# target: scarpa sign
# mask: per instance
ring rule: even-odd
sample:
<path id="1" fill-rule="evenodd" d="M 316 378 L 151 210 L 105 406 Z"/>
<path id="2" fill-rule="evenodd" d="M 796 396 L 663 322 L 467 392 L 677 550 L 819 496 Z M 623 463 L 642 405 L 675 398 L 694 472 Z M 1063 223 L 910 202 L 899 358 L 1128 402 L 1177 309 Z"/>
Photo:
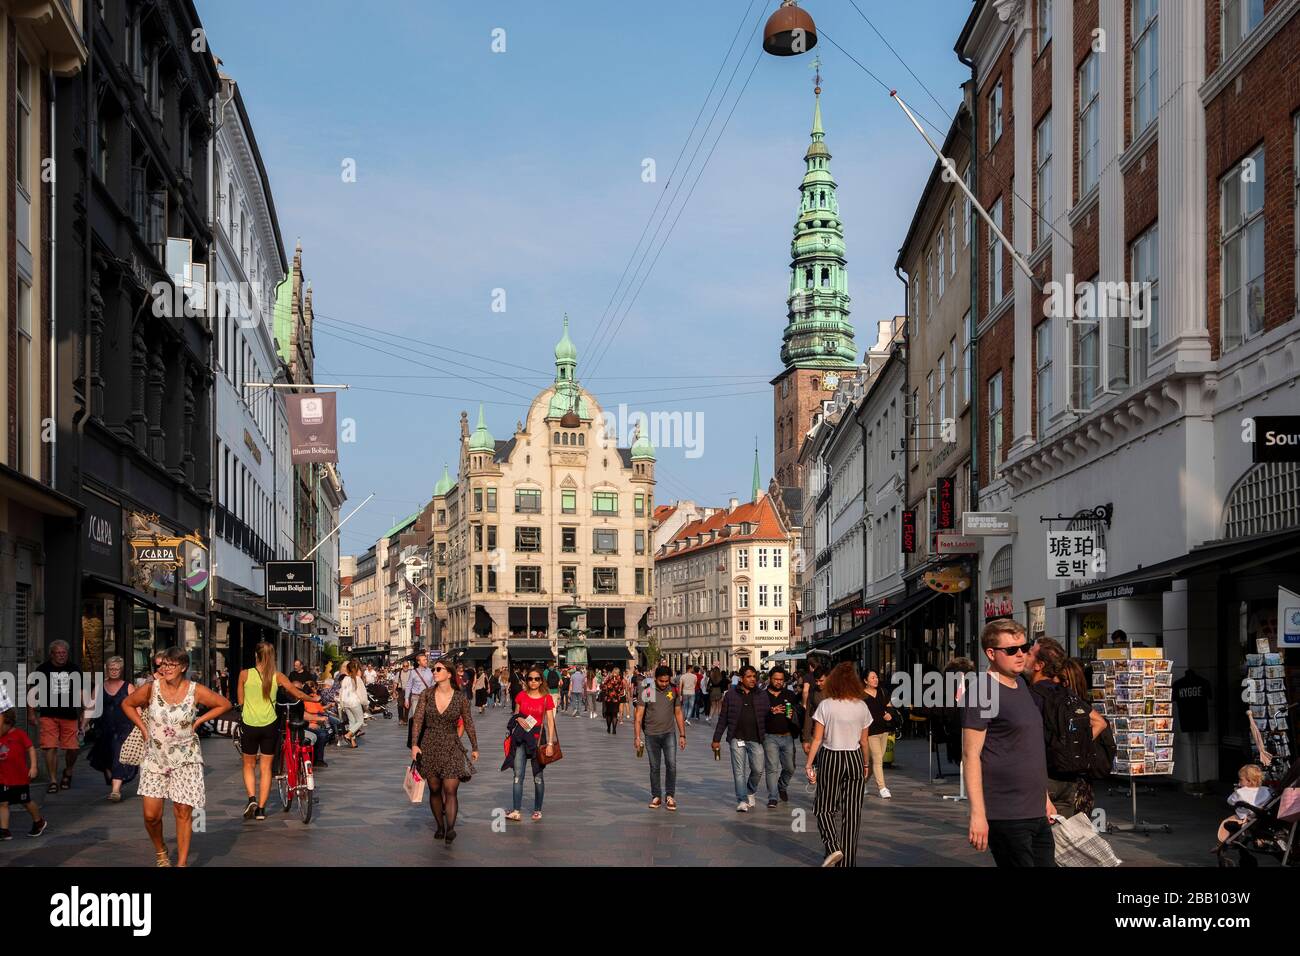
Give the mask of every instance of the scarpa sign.
<path id="1" fill-rule="evenodd" d="M 336 394 L 328 392 L 286 396 L 286 409 L 290 434 L 291 460 L 293 464 L 338 461 L 337 441 Z"/>

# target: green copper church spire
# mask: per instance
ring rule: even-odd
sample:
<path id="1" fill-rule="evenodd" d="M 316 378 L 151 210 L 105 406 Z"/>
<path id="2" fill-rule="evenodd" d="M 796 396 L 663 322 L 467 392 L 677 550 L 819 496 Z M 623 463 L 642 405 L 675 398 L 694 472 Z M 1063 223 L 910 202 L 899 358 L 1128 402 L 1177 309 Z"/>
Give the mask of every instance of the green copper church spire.
<path id="1" fill-rule="evenodd" d="M 826 368 L 855 367 L 859 361 L 850 322 L 844 239 L 836 192 L 837 185 L 829 170 L 831 154 L 826 145 L 820 103 L 821 86 L 818 75 L 811 142 L 805 155 L 806 171 L 800 186 L 801 206 L 791 246 L 791 277 L 787 320 L 780 357 L 786 368 Z"/>
<path id="2" fill-rule="evenodd" d="M 480 403 L 477 425 L 470 439 L 468 451 L 480 451 L 495 452 L 495 441 L 488 429 L 485 422 L 484 405 Z"/>

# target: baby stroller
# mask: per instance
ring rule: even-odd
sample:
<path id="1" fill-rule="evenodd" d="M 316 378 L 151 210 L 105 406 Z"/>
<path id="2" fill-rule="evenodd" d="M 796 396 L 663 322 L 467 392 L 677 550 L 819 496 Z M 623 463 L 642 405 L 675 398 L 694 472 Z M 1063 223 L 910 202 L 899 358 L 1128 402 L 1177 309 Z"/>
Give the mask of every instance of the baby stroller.
<path id="1" fill-rule="evenodd" d="M 368 700 L 366 711 L 367 717 L 382 715 L 384 719 L 392 719 L 393 715 L 390 708 L 390 692 L 386 684 L 377 682 L 367 686 Z"/>
<path id="2" fill-rule="evenodd" d="M 1274 796 L 1261 808 L 1250 808 L 1247 819 L 1214 848 L 1220 867 L 1258 866 L 1258 857 L 1276 858 L 1284 866 L 1293 865 L 1300 856 L 1294 853 L 1299 820 L 1283 821 L 1278 818 L 1279 809 L 1283 794 L 1287 788 L 1300 786 L 1300 762 L 1294 762 L 1280 780 L 1269 784 Z"/>

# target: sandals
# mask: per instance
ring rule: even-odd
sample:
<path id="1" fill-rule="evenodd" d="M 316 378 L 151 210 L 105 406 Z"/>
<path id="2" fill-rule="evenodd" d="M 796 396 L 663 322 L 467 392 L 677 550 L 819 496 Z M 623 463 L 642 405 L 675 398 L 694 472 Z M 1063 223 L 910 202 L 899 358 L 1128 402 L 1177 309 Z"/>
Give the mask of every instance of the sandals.
<path id="1" fill-rule="evenodd" d="M 47 786 L 46 793 L 49 794 L 57 794 L 59 791 L 59 783 L 53 781 Z"/>
<path id="2" fill-rule="evenodd" d="M 521 812 L 517 810 L 513 810 L 505 816 L 506 820 L 519 821 L 523 818 Z"/>
<path id="3" fill-rule="evenodd" d="M 542 814 L 540 810 L 536 810 L 532 812 L 531 819 L 534 821 L 540 821 L 542 818 Z"/>
<path id="4" fill-rule="evenodd" d="M 172 865 L 168 857 L 168 853 L 165 849 L 161 851 L 156 851 L 156 867 L 171 867 Z"/>
<path id="5" fill-rule="evenodd" d="M 71 789 L 72 783 L 72 777 L 69 772 L 65 771 L 62 775 L 59 786 L 59 789 L 63 790 L 67 790 Z"/>

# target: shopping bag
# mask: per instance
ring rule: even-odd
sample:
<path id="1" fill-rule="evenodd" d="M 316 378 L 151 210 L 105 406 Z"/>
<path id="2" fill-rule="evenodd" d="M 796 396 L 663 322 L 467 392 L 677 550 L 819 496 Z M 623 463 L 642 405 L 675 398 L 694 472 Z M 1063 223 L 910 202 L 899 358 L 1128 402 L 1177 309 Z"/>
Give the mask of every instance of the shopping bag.
<path id="1" fill-rule="evenodd" d="M 139 766 L 143 761 L 146 749 L 146 741 L 138 727 L 134 727 L 122 744 L 119 754 L 119 763 L 128 766 Z"/>
<path id="2" fill-rule="evenodd" d="M 412 761 L 405 774 L 404 781 L 404 789 L 411 803 L 417 804 L 422 803 L 425 786 L 425 781 L 417 769 L 415 761 Z"/>
<path id="3" fill-rule="evenodd" d="M 1280 798 L 1277 815 L 1279 820 L 1283 822 L 1292 822 L 1300 819 L 1300 786 L 1293 786 L 1284 790 Z"/>
<path id="4" fill-rule="evenodd" d="M 1115 867 L 1121 864 L 1108 843 L 1094 828 L 1088 814 L 1078 813 L 1067 819 L 1058 815 L 1053 817 L 1052 832 L 1055 844 L 1055 863 L 1061 867 Z"/>

